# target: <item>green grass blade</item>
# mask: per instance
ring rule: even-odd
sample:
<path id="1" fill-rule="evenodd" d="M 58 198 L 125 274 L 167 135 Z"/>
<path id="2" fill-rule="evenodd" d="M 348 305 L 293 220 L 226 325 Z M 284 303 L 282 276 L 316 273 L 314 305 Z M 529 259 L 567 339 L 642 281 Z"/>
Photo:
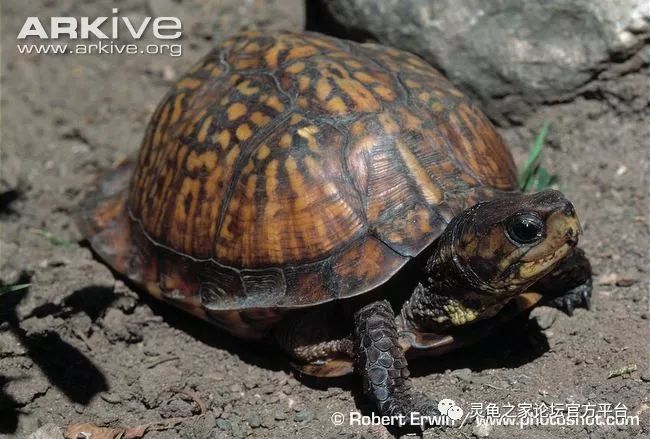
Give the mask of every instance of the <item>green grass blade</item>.
<path id="1" fill-rule="evenodd" d="M 65 239 L 61 238 L 46 230 L 40 229 L 34 229 L 36 233 L 42 236 L 50 241 L 50 243 L 56 246 L 60 246 L 68 248 L 72 246 L 72 242 Z"/>
<path id="2" fill-rule="evenodd" d="M 7 293 L 16 291 L 21 290 L 27 288 L 31 286 L 32 285 L 28 283 L 26 284 L 2 285 L 0 287 L 0 295 Z"/>
<path id="3" fill-rule="evenodd" d="M 520 188 L 525 191 L 531 190 L 535 185 L 531 181 L 538 169 L 538 163 L 550 125 L 550 121 L 546 121 L 543 125 L 535 140 L 533 147 L 519 176 L 519 180 Z"/>

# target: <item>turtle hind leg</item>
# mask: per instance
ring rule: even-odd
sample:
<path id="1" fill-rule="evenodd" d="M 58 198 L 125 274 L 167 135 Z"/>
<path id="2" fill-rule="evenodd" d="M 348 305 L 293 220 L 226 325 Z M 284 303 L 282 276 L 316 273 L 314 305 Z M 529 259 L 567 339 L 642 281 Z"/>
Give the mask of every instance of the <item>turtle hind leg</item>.
<path id="1" fill-rule="evenodd" d="M 131 223 L 127 210 L 127 198 L 130 178 L 135 164 L 132 159 L 124 162 L 101 178 L 94 188 L 85 198 L 75 219 L 78 228 L 95 253 L 115 270 L 136 281 L 140 281 L 140 268 L 137 262 L 138 251 L 134 245 L 131 230 Z"/>
<path id="2" fill-rule="evenodd" d="M 354 372 L 354 358 L 349 326 L 341 324 L 342 316 L 340 310 L 330 304 L 326 304 L 320 307 L 286 314 L 283 319 L 273 330 L 274 339 L 279 345 L 292 359 L 292 366 L 306 375 L 321 377 L 340 377 Z"/>
<path id="3" fill-rule="evenodd" d="M 407 424 L 413 415 L 430 421 L 440 419 L 441 415 L 435 402 L 427 396 L 412 389 L 409 379 L 409 374 L 407 362 L 404 351 L 400 345 L 394 313 L 390 304 L 386 300 L 382 300 L 370 304 L 360 309 L 355 315 L 354 347 L 356 354 L 356 365 L 358 372 L 362 377 L 364 393 L 375 402 L 382 416 L 398 416 Z"/>

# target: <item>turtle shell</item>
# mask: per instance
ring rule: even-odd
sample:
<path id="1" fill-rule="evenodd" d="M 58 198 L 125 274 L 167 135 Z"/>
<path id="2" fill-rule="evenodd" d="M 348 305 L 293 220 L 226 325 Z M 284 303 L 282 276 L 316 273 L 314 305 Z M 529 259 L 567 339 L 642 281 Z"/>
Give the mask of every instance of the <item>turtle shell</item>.
<path id="1" fill-rule="evenodd" d="M 84 204 L 80 224 L 95 250 L 119 271 L 146 285 L 149 291 L 205 317 L 205 312 L 297 308 L 357 295 L 383 284 L 406 263 L 433 242 L 455 215 L 482 200 L 517 189 L 515 169 L 511 155 L 485 115 L 435 69 L 413 54 L 374 44 L 359 44 L 314 34 L 244 32 L 219 45 L 173 86 L 151 119 L 137 160 L 117 169 Z M 223 326 L 242 324 L 238 316 Z M 256 319 L 268 318 L 263 312 Z"/>

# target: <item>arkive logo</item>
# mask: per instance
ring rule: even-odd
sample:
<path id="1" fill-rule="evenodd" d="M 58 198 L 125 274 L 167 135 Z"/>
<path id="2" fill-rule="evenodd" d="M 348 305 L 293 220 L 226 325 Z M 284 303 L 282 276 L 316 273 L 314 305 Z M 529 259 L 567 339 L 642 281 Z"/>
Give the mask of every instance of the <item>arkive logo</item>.
<path id="1" fill-rule="evenodd" d="M 33 36 L 43 40 L 64 37 L 75 40 L 84 40 L 95 38 L 102 40 L 109 39 L 117 39 L 125 34 L 129 34 L 133 39 L 138 40 L 149 30 L 156 39 L 171 40 L 180 38 L 182 31 L 182 25 L 179 17 L 144 17 L 141 21 L 122 16 L 117 16 L 118 8 L 112 8 L 113 16 L 95 17 L 49 17 L 49 32 L 38 17 L 27 17 L 17 37 L 18 40 L 23 40 Z"/>

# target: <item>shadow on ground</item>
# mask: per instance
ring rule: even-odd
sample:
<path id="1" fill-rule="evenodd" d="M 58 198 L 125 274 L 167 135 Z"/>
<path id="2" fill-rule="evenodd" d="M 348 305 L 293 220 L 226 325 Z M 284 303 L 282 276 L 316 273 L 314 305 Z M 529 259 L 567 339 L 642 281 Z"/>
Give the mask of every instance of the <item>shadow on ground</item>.
<path id="1" fill-rule="evenodd" d="M 49 330 L 31 333 L 27 331 L 22 327 L 17 314 L 17 307 L 29 293 L 29 288 L 5 294 L 0 297 L 0 322 L 4 323 L 4 329 L 12 332 L 25 349 L 26 354 L 43 373 L 50 384 L 60 390 L 71 401 L 84 405 L 88 404 L 93 397 L 99 393 L 108 390 L 106 378 L 100 370 L 91 360 L 75 347 L 67 342 L 56 332 Z M 11 378 L 0 375 L 0 432 L 11 433 L 17 429 L 20 407 L 13 398 L 2 391 Z M 70 297 L 75 304 L 75 297 L 84 296 L 88 289 L 94 293 L 98 289 L 90 287 L 73 293 Z M 35 312 L 42 317 L 57 309 L 47 309 L 50 305 L 45 305 Z M 108 306 L 111 302 L 104 302 L 103 305 Z"/>

